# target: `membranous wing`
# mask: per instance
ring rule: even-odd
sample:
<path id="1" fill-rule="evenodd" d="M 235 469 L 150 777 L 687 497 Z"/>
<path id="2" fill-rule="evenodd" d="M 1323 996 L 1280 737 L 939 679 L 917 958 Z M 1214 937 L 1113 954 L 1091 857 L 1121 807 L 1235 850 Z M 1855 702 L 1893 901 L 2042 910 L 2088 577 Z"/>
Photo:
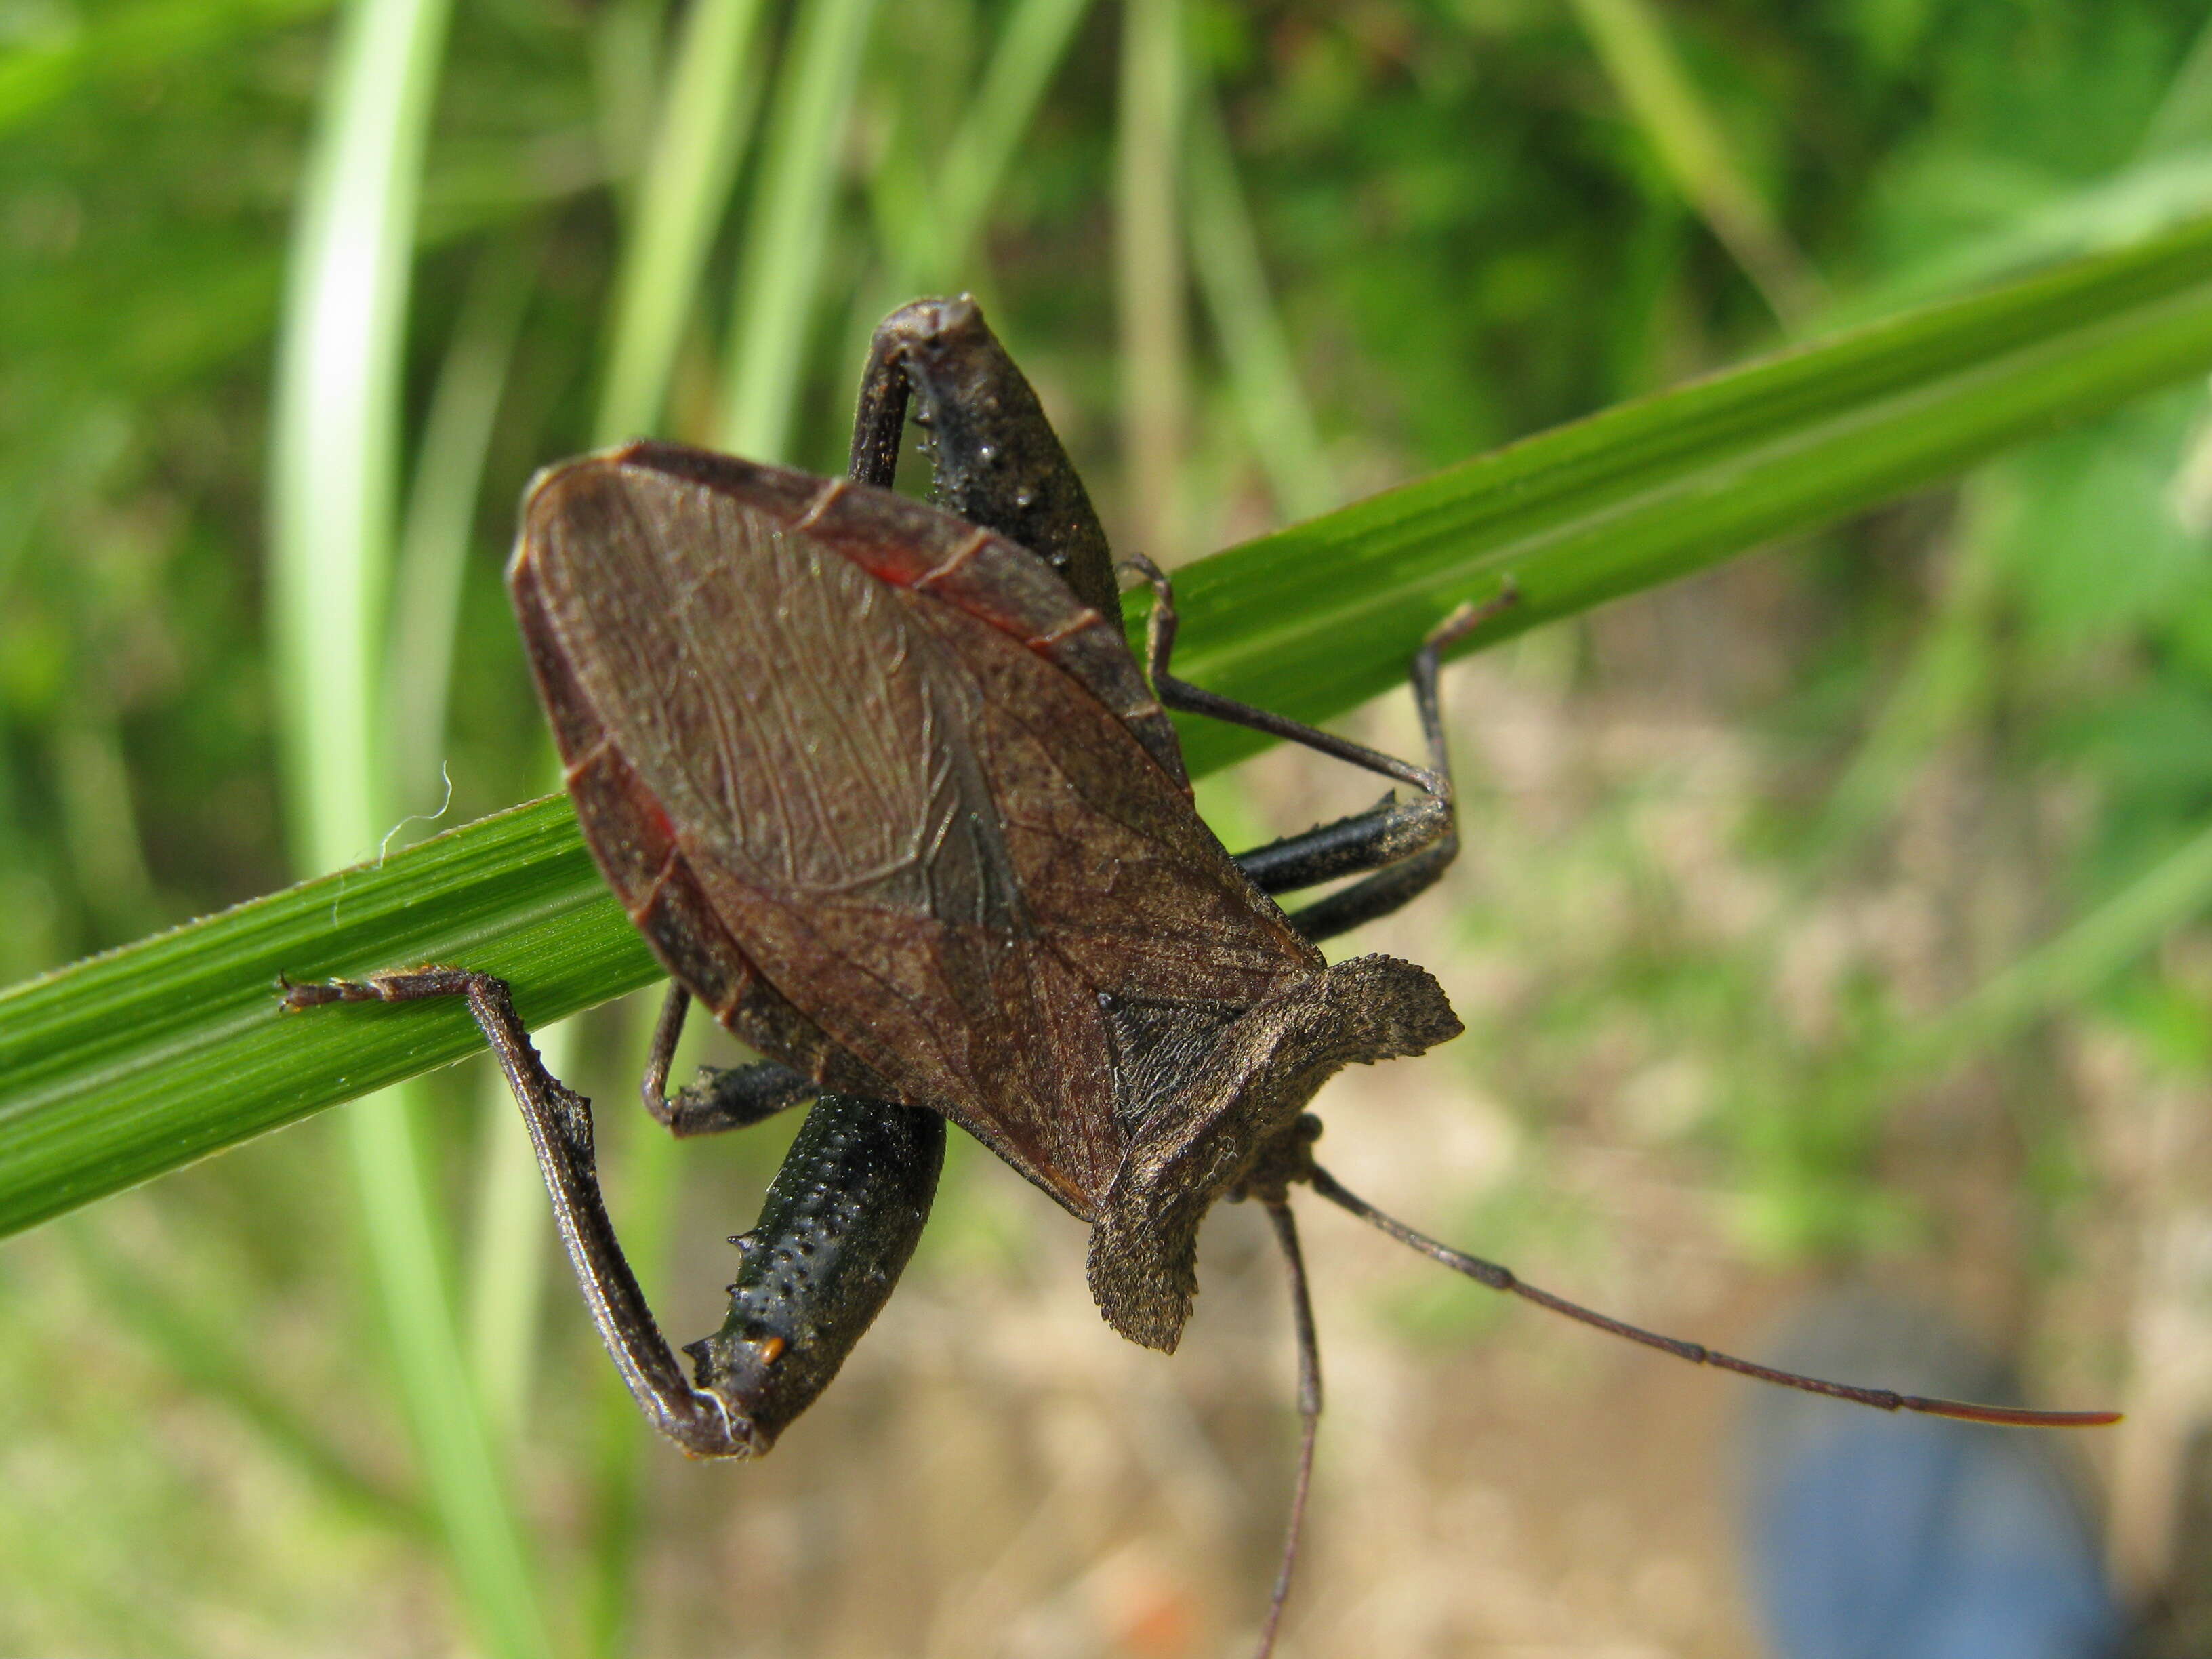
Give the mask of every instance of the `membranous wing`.
<path id="1" fill-rule="evenodd" d="M 1136 1007 L 1241 1010 L 1319 959 L 1240 878 L 1191 811 L 1173 741 L 1119 639 L 1032 555 L 948 515 L 888 494 L 664 447 L 639 447 L 560 468 L 533 489 L 512 582 L 570 771 L 620 764 L 623 788 L 576 792 L 586 832 L 634 915 L 672 887 L 695 893 L 780 1002 L 908 1101 L 942 1109 L 1081 1214 L 1095 1215 L 1133 1127 L 1116 1119 L 1115 1077 Z M 730 1006 L 720 1011 L 749 1038 L 776 1049 L 782 1029 Z"/>

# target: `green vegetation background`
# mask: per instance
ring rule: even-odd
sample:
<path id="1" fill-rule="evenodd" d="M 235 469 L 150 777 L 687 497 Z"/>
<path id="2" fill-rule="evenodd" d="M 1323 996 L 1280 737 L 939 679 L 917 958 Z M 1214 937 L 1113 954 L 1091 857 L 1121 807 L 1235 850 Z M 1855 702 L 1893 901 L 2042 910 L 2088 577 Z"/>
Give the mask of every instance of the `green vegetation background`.
<path id="1" fill-rule="evenodd" d="M 866 327 L 913 291 L 972 288 L 1043 392 L 1122 545 L 1185 557 L 1837 323 L 2142 234 L 2212 208 L 2212 34 L 2179 0 L 1826 0 L 1799 5 L 1515 0 L 734 5 L 476 0 L 436 30 L 402 362 L 392 723 L 378 758 L 390 811 L 459 823 L 544 789 L 550 759 L 496 580 L 517 489 L 535 465 L 641 426 L 836 470 Z M 1772 900 L 1747 933 L 1684 916 L 1634 825 L 1650 775 L 1600 773 L 1563 833 L 1438 928 L 1524 978 L 1470 1020 L 1542 1170 L 1547 1126 L 1581 1121 L 1593 1051 L 1611 1042 L 1695 1066 L 1697 1106 L 1657 1106 L 1646 1140 L 1684 1151 L 1724 1201 L 1716 1224 L 1758 1261 L 1862 1262 L 1938 1248 L 1927 1206 L 1892 1185 L 1901 1085 L 1869 1085 L 1867 1056 L 1929 1013 L 1865 962 L 1844 973 L 1818 1030 L 1779 1030 L 1765 1005 L 1778 943 L 1832 920 L 1838 893 L 1909 864 L 1932 790 L 1969 793 L 1943 833 L 1984 846 L 1991 874 L 1936 978 L 1947 1001 L 2137 885 L 2201 834 L 2212 799 L 2212 453 L 2195 387 L 2160 395 L 1620 623 L 1589 618 L 1528 640 L 1498 673 L 1565 708 L 1642 696 L 1725 723 L 1754 767 L 1728 854 Z M 386 1355 L 407 1279 L 374 1216 L 374 1151 L 320 1121 L 9 1245 L 0 1255 L 0 1647 L 29 1652 L 628 1651 L 686 1629 L 654 1590 L 686 1556 L 651 1498 L 652 1467 L 565 1294 L 501 1099 L 469 1070 L 436 1077 L 401 1119 L 429 1206 L 423 1282 L 444 1286 L 484 1443 L 440 1440 L 430 1358 Z M 270 646 L 273 380 L 313 133 L 330 115 L 339 15 L 313 0 L 13 0 L 0 8 L 0 983 L 313 874 L 283 732 L 315 687 Z M 2076 985 L 2053 1024 L 1996 1018 L 1984 1073 L 2027 1284 L 2073 1271 L 2101 1190 L 2065 1056 L 2102 1044 L 2162 1088 L 2197 1076 L 2211 1043 L 2198 880 L 2172 889 L 2153 951 Z M 1003 1285 L 1041 1218 L 970 1194 L 992 1172 L 961 1165 L 922 1273 Z M 716 1152 L 713 1206 L 678 1206 L 665 1152 L 609 1130 L 629 1202 L 712 1233 L 771 1166 L 774 1143 Z M 691 111 L 700 260 L 648 292 L 638 249 L 665 136 Z M 1400 1334 L 1449 1353 L 1486 1339 L 1483 1316 L 1425 1291 L 1391 1304 Z M 582 1073 L 619 1103 L 639 1026 L 601 1018 Z M 1499 1193 L 1465 1193 L 1484 1249 L 1550 1236 Z M 830 1652 L 820 1626 L 787 1610 L 732 1650 Z M 1256 1595 L 1273 1510 L 1255 1503 L 1233 1560 Z M 2127 1358 L 2112 1327 L 2066 1376 L 2116 1386 Z M 1222 793 L 1211 805 L 1248 827 L 1287 810 Z M 836 1555 L 852 1525 L 823 1520 L 799 1549 Z M 1509 804 L 1471 806 L 1475 825 L 1527 829 Z"/>

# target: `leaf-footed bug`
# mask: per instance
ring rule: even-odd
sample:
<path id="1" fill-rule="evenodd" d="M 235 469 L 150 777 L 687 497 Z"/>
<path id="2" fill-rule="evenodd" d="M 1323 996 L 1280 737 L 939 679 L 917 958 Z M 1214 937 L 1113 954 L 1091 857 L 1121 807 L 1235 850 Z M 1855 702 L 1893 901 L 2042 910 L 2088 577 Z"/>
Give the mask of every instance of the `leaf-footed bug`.
<path id="1" fill-rule="evenodd" d="M 1111 556 L 1087 495 L 1030 387 L 966 298 L 908 305 L 878 329 L 862 385 L 848 480 L 831 480 L 668 444 L 640 442 L 548 468 L 530 486 L 508 584 L 584 835 L 606 878 L 673 979 L 642 1085 L 647 1108 L 679 1137 L 743 1127 L 798 1103 L 814 1103 L 748 1235 L 722 1330 L 691 1346 L 688 1381 L 626 1264 L 598 1187 L 588 1104 L 544 1070 L 501 980 L 460 968 L 427 967 L 283 989 L 286 1005 L 465 996 L 521 1104 L 590 1313 L 647 1418 L 696 1457 L 758 1455 L 827 1384 L 887 1298 L 927 1220 L 950 1118 L 1091 1226 L 1089 1282 L 1106 1319 L 1132 1340 L 1171 1351 L 1191 1310 L 1199 1223 L 1224 1196 L 1263 1204 L 1290 1271 L 1303 1427 L 1291 1517 L 1259 1647 L 1271 1650 L 1294 1563 L 1322 1400 L 1316 1342 L 1288 1192 L 1301 1184 L 1462 1274 L 1681 1358 L 1880 1408 L 2046 1426 L 2112 1420 L 1899 1395 L 1778 1371 L 1629 1326 L 1541 1291 L 1373 1210 L 1315 1164 L 1310 1100 L 1344 1066 L 1420 1053 L 1462 1029 L 1433 978 L 1381 955 L 1327 964 L 1316 944 L 1395 909 L 1436 881 L 1457 851 L 1455 804 L 1436 688 L 1443 652 L 1516 599 L 1510 589 L 1444 617 L 1413 657 L 1410 678 L 1429 753 L 1420 767 L 1185 684 L 1170 672 L 1177 618 L 1168 580 L 1142 558 L 1129 564 L 1154 592 L 1144 672 L 1126 645 Z M 1231 721 L 1343 758 L 1419 793 L 1233 858 L 1195 815 L 1169 708 Z M 692 997 L 769 1059 L 665 1091 L 673 1053 Z M 938 507 L 890 492 L 909 405 L 934 462 Z M 1287 916 L 1273 896 L 1342 877 L 1351 884 Z"/>

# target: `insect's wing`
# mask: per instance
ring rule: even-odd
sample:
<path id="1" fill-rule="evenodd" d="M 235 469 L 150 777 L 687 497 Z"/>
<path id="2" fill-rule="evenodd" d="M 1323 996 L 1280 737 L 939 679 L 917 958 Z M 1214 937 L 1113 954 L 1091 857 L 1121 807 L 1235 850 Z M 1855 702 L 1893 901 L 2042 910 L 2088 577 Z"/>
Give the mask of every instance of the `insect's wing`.
<path id="1" fill-rule="evenodd" d="M 1141 676 L 1121 633 L 1119 615 L 1104 615 L 1085 603 L 1042 556 L 997 534 L 976 538 L 974 526 L 945 512 L 892 494 L 676 444 L 642 441 L 571 465 L 619 464 L 636 488 L 694 483 L 748 502 L 787 529 L 798 524 L 891 586 L 927 590 L 934 597 L 1024 641 L 1073 678 L 1127 726 L 1158 764 L 1188 793 L 1188 781 L 1175 728 Z"/>
<path id="2" fill-rule="evenodd" d="M 1154 718 L 1119 640 L 1032 556 L 959 520 L 896 496 L 690 452 L 640 448 L 560 468 L 533 489 L 511 583 L 572 775 L 618 759 L 635 787 L 575 792 L 586 836 L 635 915 L 672 888 L 697 892 L 744 957 L 800 1016 L 908 1100 L 943 1109 L 1080 1213 L 1095 1214 L 1127 1141 L 1113 1110 L 1115 1058 L 1102 1001 L 1248 1005 L 1318 959 L 1237 873 L 1188 807 L 1186 784 L 1142 733 Z M 658 871 L 620 850 L 667 847 Z M 681 955 L 641 923 L 678 976 Z"/>

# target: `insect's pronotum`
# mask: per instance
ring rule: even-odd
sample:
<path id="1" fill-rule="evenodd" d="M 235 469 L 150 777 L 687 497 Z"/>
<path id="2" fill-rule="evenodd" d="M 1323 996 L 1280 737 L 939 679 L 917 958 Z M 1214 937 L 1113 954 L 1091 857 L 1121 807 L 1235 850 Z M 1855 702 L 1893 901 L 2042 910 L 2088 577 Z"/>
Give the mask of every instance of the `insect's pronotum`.
<path id="1" fill-rule="evenodd" d="M 1550 1296 L 1373 1210 L 1315 1163 L 1310 1100 L 1344 1066 L 1420 1053 L 1462 1029 L 1432 977 L 1382 955 L 1326 964 L 1316 945 L 1397 908 L 1436 881 L 1457 851 L 1453 792 L 1436 692 L 1442 652 L 1515 599 L 1510 589 L 1444 616 L 1413 657 L 1410 675 L 1429 754 L 1418 766 L 1185 684 L 1170 672 L 1176 622 L 1169 582 L 1145 560 L 1131 563 L 1155 595 L 1143 670 L 1126 645 L 1112 560 L 1089 500 L 1028 385 L 966 298 L 909 304 L 878 328 L 862 384 L 848 482 L 667 445 L 639 443 L 549 468 L 531 484 L 508 584 L 583 830 L 602 870 L 674 981 L 647 1064 L 644 1103 L 676 1135 L 716 1133 L 813 1102 L 744 1251 L 724 1328 L 690 1346 L 688 1379 L 625 1263 L 598 1188 L 588 1104 L 544 1070 L 500 979 L 443 965 L 284 989 L 287 1005 L 465 996 L 522 1106 L 591 1315 L 647 1418 L 694 1456 L 758 1455 L 822 1390 L 887 1298 L 927 1218 L 949 1117 L 1091 1226 L 1089 1284 L 1107 1320 L 1131 1340 L 1171 1351 L 1191 1310 L 1199 1223 L 1225 1196 L 1263 1204 L 1289 1266 L 1304 1427 L 1291 1522 L 1259 1649 L 1271 1649 L 1294 1562 L 1322 1399 L 1317 1349 L 1288 1194 L 1300 1184 L 1465 1275 L 1677 1356 L 1878 1407 L 2038 1425 L 2110 1421 L 1899 1395 L 1784 1373 L 1631 1327 Z M 1233 722 L 1317 749 L 1411 787 L 1413 796 L 1232 858 L 1194 813 L 1169 707 Z M 670 1062 L 691 999 L 768 1058 L 665 1091 Z M 890 493 L 909 402 L 931 448 L 939 507 Z M 1350 884 L 1288 916 L 1273 896 L 1343 878 Z"/>

